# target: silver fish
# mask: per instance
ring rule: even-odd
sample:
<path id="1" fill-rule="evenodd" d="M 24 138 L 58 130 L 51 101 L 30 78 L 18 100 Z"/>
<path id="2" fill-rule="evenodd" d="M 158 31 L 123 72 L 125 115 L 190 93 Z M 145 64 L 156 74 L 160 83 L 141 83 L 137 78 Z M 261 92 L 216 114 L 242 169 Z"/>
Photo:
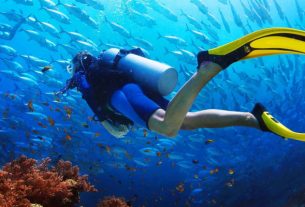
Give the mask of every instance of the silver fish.
<path id="1" fill-rule="evenodd" d="M 22 15 L 16 13 L 15 10 L 11 9 L 13 10 L 11 10 L 8 12 L 1 12 L 0 10 L 0 14 L 4 16 L 8 19 L 12 21 L 19 21 L 23 18 Z"/>
<path id="2" fill-rule="evenodd" d="M 86 0 L 87 5 L 95 9 L 100 11 L 105 9 L 103 3 L 102 5 L 101 1 L 97 0 Z"/>
<path id="3" fill-rule="evenodd" d="M 30 85 L 34 86 L 38 86 L 38 85 L 37 81 L 28 77 L 23 76 L 19 76 L 20 80 L 22 80 L 29 84 Z"/>
<path id="4" fill-rule="evenodd" d="M 235 24 L 239 27 L 243 27 L 243 24 L 238 14 L 233 6 L 231 2 L 229 3 L 233 17 Z"/>
<path id="5" fill-rule="evenodd" d="M 42 8 L 54 19 L 62 23 L 66 24 L 70 24 L 71 22 L 70 23 L 70 18 L 68 16 L 61 12 L 57 10 L 51 9 L 44 7 Z"/>
<path id="6" fill-rule="evenodd" d="M 43 66 L 49 65 L 49 62 L 45 60 L 43 60 L 37 57 L 29 55 L 20 55 L 20 57 L 27 61 L 29 64 L 34 66 L 41 67 L 45 67 Z"/>
<path id="7" fill-rule="evenodd" d="M 73 56 L 77 53 L 77 49 L 76 48 L 71 46 L 72 45 L 66 44 L 57 44 L 57 46 L 60 46 L 65 49 L 65 51 L 71 55 L 72 56 Z"/>
<path id="8" fill-rule="evenodd" d="M 23 30 L 19 30 L 25 32 L 29 37 L 30 40 L 34 40 L 39 43 L 44 41 L 44 37 L 38 32 L 34 30 L 30 30 L 22 29 Z"/>
<path id="9" fill-rule="evenodd" d="M 143 155 L 150 156 L 157 156 L 157 153 L 160 151 L 156 148 L 150 147 L 147 147 L 143 148 L 139 150 Z"/>
<path id="10" fill-rule="evenodd" d="M 93 44 L 89 42 L 81 40 L 77 40 L 72 43 L 76 43 L 76 46 L 81 50 L 87 50 L 91 51 L 98 52 L 97 46 L 93 43 Z"/>
<path id="11" fill-rule="evenodd" d="M 181 9 L 181 14 L 186 17 L 190 24 L 191 24 L 195 27 L 197 28 L 195 29 L 202 30 L 202 27 L 199 21 L 194 18 L 194 17 L 187 14 L 182 10 Z"/>
<path id="12" fill-rule="evenodd" d="M 58 29 L 53 25 L 51 23 L 45 22 L 39 22 L 44 31 L 48 32 L 48 33 L 57 38 L 60 38 L 60 34 Z"/>
<path id="13" fill-rule="evenodd" d="M 26 23 L 35 29 L 41 31 L 43 31 L 42 27 L 40 23 L 37 18 L 33 16 L 30 16 L 26 18 Z"/>
<path id="14" fill-rule="evenodd" d="M 6 45 L 0 45 L 0 53 L 3 53 L 9 56 L 13 56 L 13 57 L 17 55 L 17 53 L 15 49 L 10 46 Z"/>
<path id="15" fill-rule="evenodd" d="M 13 27 L 11 25 L 5 24 L 0 24 L 0 31 L 8 31 L 12 30 Z"/>
<path id="16" fill-rule="evenodd" d="M 176 36 L 168 35 L 163 36 L 160 34 L 158 34 L 158 39 L 162 38 L 173 44 L 182 46 L 186 46 L 188 45 L 186 41 L 185 40 L 181 38 Z"/>
<path id="17" fill-rule="evenodd" d="M 158 12 L 164 16 L 168 19 L 172 21 L 177 22 L 178 20 L 178 18 L 174 12 L 168 8 L 162 3 L 157 0 L 151 0 L 150 3 L 151 4 L 153 9 Z"/>
<path id="18" fill-rule="evenodd" d="M 274 0 L 275 6 L 278 14 L 283 21 L 285 16 L 282 9 L 276 0 Z"/>
<path id="19" fill-rule="evenodd" d="M 305 11 L 301 8 L 298 0 L 295 0 L 295 3 L 298 15 L 301 21 L 303 21 L 303 18 Z"/>
<path id="20" fill-rule="evenodd" d="M 224 26 L 227 32 L 230 33 L 230 27 L 223 14 L 219 8 L 219 12 Z"/>
<path id="21" fill-rule="evenodd" d="M 57 4 L 51 0 L 39 0 L 41 7 L 45 7 L 51 9 L 57 10 Z"/>
<path id="22" fill-rule="evenodd" d="M 192 3 L 197 6 L 197 7 L 199 10 L 200 11 L 204 14 L 208 12 L 208 7 L 200 0 L 191 0 L 191 4 Z"/>
<path id="23" fill-rule="evenodd" d="M 57 44 L 48 39 L 44 39 L 44 41 L 42 43 L 42 47 L 44 47 L 52 51 L 55 51 L 56 53 L 57 49 Z"/>
<path id="24" fill-rule="evenodd" d="M 228 0 L 217 0 L 221 3 L 227 5 L 228 4 Z"/>
<path id="25" fill-rule="evenodd" d="M 146 40 L 139 38 L 134 37 L 133 40 L 137 42 L 147 49 L 149 50 L 153 50 L 154 48 L 152 44 L 153 43 L 151 43 Z"/>
<path id="26" fill-rule="evenodd" d="M 123 26 L 111 21 L 109 21 L 105 16 L 105 21 L 110 24 L 110 25 L 112 29 L 120 34 L 126 38 L 130 38 L 131 36 L 130 32 L 125 28 Z"/>
<path id="27" fill-rule="evenodd" d="M 71 14 L 78 18 L 85 23 L 93 27 L 94 28 L 98 28 L 98 25 L 96 21 L 85 12 L 86 11 L 82 9 L 73 4 L 63 4 L 59 1 L 58 5 L 63 5 L 68 11 Z"/>
<path id="28" fill-rule="evenodd" d="M 182 168 L 186 169 L 190 169 L 194 166 L 193 165 L 191 161 L 180 161 L 175 164 Z"/>
<path id="29" fill-rule="evenodd" d="M 14 0 L 15 2 L 21 4 L 29 6 L 33 6 L 34 5 L 33 0 Z"/>
<path id="30" fill-rule="evenodd" d="M 221 29 L 221 24 L 220 24 L 218 19 L 217 21 L 217 18 L 208 12 L 209 13 L 204 14 L 207 16 L 208 20 L 212 25 L 218 29 Z"/>
<path id="31" fill-rule="evenodd" d="M 72 40 L 76 41 L 77 40 L 86 40 L 89 38 L 87 38 L 83 35 L 77 32 L 69 32 L 64 29 L 62 29 L 64 28 L 60 26 L 60 33 L 64 33 L 68 35 L 71 39 Z"/>
<path id="32" fill-rule="evenodd" d="M 151 28 L 152 26 L 156 25 L 156 23 L 155 19 L 154 19 L 150 16 L 146 14 L 144 14 L 132 9 L 128 9 L 128 14 L 131 19 L 134 22 L 140 26 L 143 26 Z"/>
<path id="33" fill-rule="evenodd" d="M 3 58 L 0 58 L 3 63 L 11 70 L 17 71 L 19 72 L 23 71 L 23 66 L 19 63 L 18 62 Z"/>

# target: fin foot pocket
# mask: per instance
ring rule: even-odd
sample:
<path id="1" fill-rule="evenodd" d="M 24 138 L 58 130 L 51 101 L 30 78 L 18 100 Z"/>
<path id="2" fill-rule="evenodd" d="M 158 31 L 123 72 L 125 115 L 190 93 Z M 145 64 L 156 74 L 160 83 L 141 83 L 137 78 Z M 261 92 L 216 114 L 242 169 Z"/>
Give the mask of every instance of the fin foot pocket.
<path id="1" fill-rule="evenodd" d="M 236 61 L 264 56 L 280 54 L 305 54 L 305 31 L 288 28 L 269 28 L 267 29 L 259 30 L 234 41 L 210 50 L 206 51 L 199 52 L 197 56 L 198 66 L 199 67 L 202 61 L 206 60 L 209 61 L 213 61 L 218 64 L 224 68 L 228 67 L 231 64 Z"/>
<path id="2" fill-rule="evenodd" d="M 282 124 L 271 115 L 262 104 L 258 103 L 257 103 L 251 112 L 256 118 L 262 131 L 267 131 L 275 134 L 281 137 L 294 139 L 300 141 L 305 141 L 305 134 L 303 133 L 299 133 L 292 131 Z"/>

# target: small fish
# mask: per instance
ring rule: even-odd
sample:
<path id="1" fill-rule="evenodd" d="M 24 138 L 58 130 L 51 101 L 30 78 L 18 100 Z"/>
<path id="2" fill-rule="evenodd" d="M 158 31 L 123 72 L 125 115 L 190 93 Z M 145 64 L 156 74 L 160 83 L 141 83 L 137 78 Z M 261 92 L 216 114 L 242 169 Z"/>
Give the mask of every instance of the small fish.
<path id="1" fill-rule="evenodd" d="M 148 132 L 147 131 L 145 128 L 143 131 L 143 136 L 146 137 L 147 137 Z"/>
<path id="2" fill-rule="evenodd" d="M 64 109 L 66 113 L 67 118 L 70 119 L 72 114 L 72 108 L 65 106 Z"/>
<path id="3" fill-rule="evenodd" d="M 199 162 L 199 160 L 194 160 L 196 159 L 192 160 L 193 165 L 194 164 L 198 164 Z"/>
<path id="4" fill-rule="evenodd" d="M 50 126 L 54 126 L 55 125 L 55 121 L 50 117 L 48 117 L 48 121 L 50 125 Z"/>
<path id="5" fill-rule="evenodd" d="M 185 191 L 184 183 L 181 183 L 176 186 L 176 190 L 181 193 Z"/>
<path id="6" fill-rule="evenodd" d="M 109 153 L 111 152 L 111 150 L 110 146 L 106 145 L 108 146 L 105 146 L 106 152 Z"/>
<path id="7" fill-rule="evenodd" d="M 65 139 L 69 141 L 73 140 L 72 139 L 72 137 L 68 134 L 66 134 Z"/>
<path id="8" fill-rule="evenodd" d="M 47 128 L 48 127 L 41 122 L 36 123 L 41 127 L 43 128 Z"/>
<path id="9" fill-rule="evenodd" d="M 32 100 L 30 100 L 27 104 L 27 106 L 30 112 L 34 112 L 34 109 Z"/>
<path id="10" fill-rule="evenodd" d="M 230 181 L 226 183 L 226 186 L 231 188 L 232 187 L 234 186 L 235 180 L 234 179 L 230 180 Z"/>
<path id="11" fill-rule="evenodd" d="M 127 165 L 125 165 L 125 169 L 128 171 L 136 172 L 134 171 L 138 170 L 134 167 L 131 167 Z"/>
<path id="12" fill-rule="evenodd" d="M 232 169 L 229 169 L 228 173 L 231 175 L 232 175 L 236 172 Z"/>
<path id="13" fill-rule="evenodd" d="M 51 68 L 52 70 L 52 66 L 48 65 L 50 66 L 44 66 L 42 70 L 40 71 L 44 73 L 45 73 L 45 72 L 50 70 Z"/>
<path id="14" fill-rule="evenodd" d="M 89 125 L 86 123 L 82 123 L 81 125 L 85 128 L 89 128 Z"/>
<path id="15" fill-rule="evenodd" d="M 218 173 L 220 171 L 218 170 L 220 169 L 216 168 L 212 170 L 210 170 L 210 174 L 212 175 Z"/>
<path id="16" fill-rule="evenodd" d="M 210 139 L 209 139 L 205 141 L 205 144 L 210 144 L 214 142 L 214 140 Z"/>

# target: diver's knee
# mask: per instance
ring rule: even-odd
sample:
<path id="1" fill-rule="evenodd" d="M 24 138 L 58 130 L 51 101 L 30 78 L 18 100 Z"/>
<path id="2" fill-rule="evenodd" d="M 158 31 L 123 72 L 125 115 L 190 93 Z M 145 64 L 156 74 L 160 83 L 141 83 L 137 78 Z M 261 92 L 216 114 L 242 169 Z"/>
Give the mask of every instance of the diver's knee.
<path id="1" fill-rule="evenodd" d="M 164 119 L 165 115 L 165 111 L 162 109 L 158 109 L 149 119 L 148 124 L 148 128 L 149 126 L 150 130 L 157 132 L 168 137 L 173 137 L 177 136 L 179 129 L 172 124 L 165 121 Z"/>
<path id="2" fill-rule="evenodd" d="M 183 121 L 181 128 L 183 130 L 192 130 L 197 129 L 193 126 L 192 121 L 193 116 L 194 118 L 195 113 L 193 112 L 188 112 L 186 115 L 185 119 Z"/>

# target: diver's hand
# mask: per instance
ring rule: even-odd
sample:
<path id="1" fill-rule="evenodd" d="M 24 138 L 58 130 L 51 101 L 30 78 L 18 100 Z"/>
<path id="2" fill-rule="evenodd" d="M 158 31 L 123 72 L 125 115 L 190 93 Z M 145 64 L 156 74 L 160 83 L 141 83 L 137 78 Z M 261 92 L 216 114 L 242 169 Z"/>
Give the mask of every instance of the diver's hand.
<path id="1" fill-rule="evenodd" d="M 87 80 L 86 77 L 85 73 L 81 72 L 77 72 L 73 77 L 72 80 L 75 85 L 77 88 L 77 90 L 83 93 L 87 91 L 90 87 L 90 85 Z"/>

